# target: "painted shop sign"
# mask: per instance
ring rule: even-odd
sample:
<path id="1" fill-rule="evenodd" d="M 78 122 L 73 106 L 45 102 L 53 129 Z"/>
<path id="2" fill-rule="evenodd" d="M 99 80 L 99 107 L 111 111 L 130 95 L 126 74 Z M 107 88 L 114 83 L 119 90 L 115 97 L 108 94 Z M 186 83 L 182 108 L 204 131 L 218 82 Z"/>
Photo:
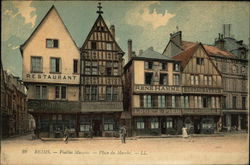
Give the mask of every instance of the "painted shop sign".
<path id="1" fill-rule="evenodd" d="M 65 83 L 78 84 L 79 82 L 79 75 L 75 75 L 59 74 L 47 74 L 31 73 L 26 73 L 24 77 L 24 81 L 29 82 L 44 82 L 61 83 Z"/>
<path id="2" fill-rule="evenodd" d="M 197 92 L 198 93 L 222 93 L 222 89 L 214 88 L 207 88 L 193 87 L 183 87 L 183 92 L 189 93 L 189 92 L 193 93 Z"/>
<path id="3" fill-rule="evenodd" d="M 139 108 L 135 109 L 135 107 L 132 111 L 132 115 L 137 116 L 147 116 L 156 115 L 160 116 L 171 115 L 181 115 L 181 109 L 141 109 Z"/>
<path id="4" fill-rule="evenodd" d="M 220 110 L 202 109 L 149 109 L 137 108 L 133 108 L 132 111 L 132 115 L 135 116 L 149 116 L 154 115 L 158 116 L 175 115 L 220 115 L 221 111 Z"/>
<path id="5" fill-rule="evenodd" d="M 134 88 L 134 92 L 181 92 L 181 87 L 175 86 L 171 86 L 155 85 L 135 85 Z"/>

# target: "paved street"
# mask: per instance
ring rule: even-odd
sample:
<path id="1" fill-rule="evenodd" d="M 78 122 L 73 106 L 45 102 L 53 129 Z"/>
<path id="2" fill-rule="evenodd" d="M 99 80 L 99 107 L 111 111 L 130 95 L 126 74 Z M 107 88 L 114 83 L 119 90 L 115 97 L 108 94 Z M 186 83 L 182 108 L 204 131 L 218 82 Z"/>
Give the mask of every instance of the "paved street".
<path id="1" fill-rule="evenodd" d="M 174 138 L 152 138 L 128 140 L 126 144 L 122 144 L 120 140 L 102 139 L 92 139 L 70 140 L 68 144 L 66 144 L 62 141 L 48 141 L 34 140 L 32 141 L 30 136 L 27 136 L 5 140 L 1 144 L 1 164 L 6 165 L 17 165 L 21 164 L 30 165 L 46 165 L 51 164 L 56 165 L 60 164 L 83 165 L 87 164 L 104 165 L 108 165 L 113 164 L 117 165 L 138 164 L 145 165 L 150 164 L 159 164 L 163 165 L 168 164 L 242 164 L 248 164 L 248 134 L 230 134 L 223 137 L 195 137 L 190 139 Z"/>

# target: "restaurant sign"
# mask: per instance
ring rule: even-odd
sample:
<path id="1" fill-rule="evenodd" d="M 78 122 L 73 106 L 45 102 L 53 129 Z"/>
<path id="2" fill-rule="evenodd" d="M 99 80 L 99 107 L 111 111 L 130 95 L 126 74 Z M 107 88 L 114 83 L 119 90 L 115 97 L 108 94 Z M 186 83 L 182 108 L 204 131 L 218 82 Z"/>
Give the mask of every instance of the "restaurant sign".
<path id="1" fill-rule="evenodd" d="M 134 88 L 134 92 L 147 93 L 153 92 L 151 93 L 160 92 L 158 93 L 166 92 L 177 93 L 181 92 L 181 87 L 179 86 L 174 86 L 158 85 L 135 85 Z"/>
<path id="2" fill-rule="evenodd" d="M 75 84 L 79 84 L 79 75 L 60 74 L 52 74 L 36 73 L 28 73 L 24 75 L 23 80 L 26 82 L 36 82 L 53 83 L 64 83 Z"/>

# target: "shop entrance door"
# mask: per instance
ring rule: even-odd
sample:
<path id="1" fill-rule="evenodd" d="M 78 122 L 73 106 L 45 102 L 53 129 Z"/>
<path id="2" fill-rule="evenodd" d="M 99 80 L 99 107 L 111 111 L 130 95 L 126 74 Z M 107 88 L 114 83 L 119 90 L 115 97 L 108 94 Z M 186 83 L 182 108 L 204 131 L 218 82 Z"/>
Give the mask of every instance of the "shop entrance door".
<path id="1" fill-rule="evenodd" d="M 92 121 L 93 129 L 93 136 L 97 137 L 95 136 L 101 136 L 101 128 L 100 130 L 101 121 L 99 120 L 94 120 Z"/>

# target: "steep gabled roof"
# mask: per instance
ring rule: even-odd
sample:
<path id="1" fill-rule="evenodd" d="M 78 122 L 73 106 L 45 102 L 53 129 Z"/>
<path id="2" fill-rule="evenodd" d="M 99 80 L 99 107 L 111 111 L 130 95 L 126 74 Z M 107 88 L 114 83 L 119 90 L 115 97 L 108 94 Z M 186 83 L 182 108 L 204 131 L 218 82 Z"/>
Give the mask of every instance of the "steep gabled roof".
<path id="1" fill-rule="evenodd" d="M 163 52 L 164 55 L 164 53 L 167 49 L 170 43 L 172 43 L 173 44 L 181 50 L 184 50 L 182 47 L 177 44 L 172 40 L 170 39 L 168 43 Z"/>
<path id="2" fill-rule="evenodd" d="M 91 36 L 91 35 L 95 29 L 95 28 L 100 21 L 103 22 L 104 26 L 107 30 L 109 34 L 111 37 L 111 38 L 116 45 L 120 52 L 120 53 L 125 54 L 125 53 L 120 47 L 111 33 L 104 20 L 102 16 L 101 15 L 100 13 L 99 15 L 92 27 L 89 33 L 82 46 L 80 49 L 81 50 L 83 50 Z"/>
<path id="3" fill-rule="evenodd" d="M 150 59 L 154 59 L 167 60 L 172 60 L 172 59 L 159 53 L 155 51 L 154 51 L 152 47 L 151 47 L 147 49 L 140 55 L 136 57 L 141 57 Z"/>
<path id="4" fill-rule="evenodd" d="M 200 43 L 197 43 L 195 44 L 184 51 L 177 55 L 172 57 L 172 58 L 181 62 L 181 64 L 182 68 L 186 68 L 185 67 L 189 61 L 190 59 L 194 54 L 200 45 Z"/>
<path id="5" fill-rule="evenodd" d="M 59 14 L 55 6 L 53 4 L 52 6 L 48 11 L 41 21 L 37 26 L 29 37 L 20 47 L 21 55 L 22 55 L 23 50 L 30 40 L 38 30 L 49 15 L 52 11 L 53 10 L 55 10 L 57 14 L 60 19 L 66 30 L 73 42 L 77 49 L 78 49 L 78 48 L 68 29 L 67 28 Z"/>
<path id="6" fill-rule="evenodd" d="M 218 48 L 215 46 L 207 45 L 203 44 L 203 45 L 205 49 L 209 56 L 210 55 L 216 56 L 227 57 L 232 58 L 236 58 L 238 57 L 229 52 L 225 50 L 222 50 Z M 184 50 L 186 50 L 190 48 L 191 47 L 197 43 L 186 41 L 182 41 L 182 46 Z"/>

